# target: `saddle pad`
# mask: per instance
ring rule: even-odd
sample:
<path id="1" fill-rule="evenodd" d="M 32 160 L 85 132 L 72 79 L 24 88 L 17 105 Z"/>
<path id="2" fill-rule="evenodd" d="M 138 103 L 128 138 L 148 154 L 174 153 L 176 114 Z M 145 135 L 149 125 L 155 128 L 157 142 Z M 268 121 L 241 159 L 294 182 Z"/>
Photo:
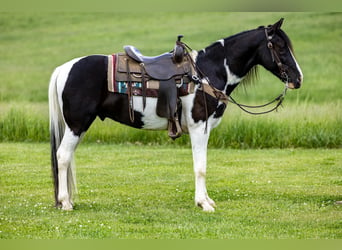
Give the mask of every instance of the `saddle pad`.
<path id="1" fill-rule="evenodd" d="M 116 78 L 117 71 L 116 73 L 117 55 L 115 54 L 108 56 L 108 62 L 107 81 L 108 91 L 110 92 L 123 94 L 127 94 L 128 88 L 128 83 L 124 81 L 117 81 Z M 148 80 L 146 83 L 146 97 L 153 97 L 158 98 L 158 93 L 160 82 L 156 80 Z M 185 96 L 191 93 L 194 93 L 194 82 L 184 83 L 180 86 L 177 86 L 178 94 L 180 96 Z M 142 96 L 142 83 L 140 82 L 134 81 L 130 84 L 132 84 L 132 94 L 136 96 Z"/>

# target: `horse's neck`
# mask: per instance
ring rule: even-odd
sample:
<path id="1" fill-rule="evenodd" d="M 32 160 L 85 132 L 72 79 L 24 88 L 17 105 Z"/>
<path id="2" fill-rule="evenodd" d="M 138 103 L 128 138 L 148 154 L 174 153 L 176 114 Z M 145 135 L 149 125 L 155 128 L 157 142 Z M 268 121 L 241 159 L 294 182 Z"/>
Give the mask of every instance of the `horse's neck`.
<path id="1" fill-rule="evenodd" d="M 233 91 L 238 84 L 249 71 L 253 67 L 257 64 L 257 54 L 256 52 L 260 43 L 259 38 L 253 31 L 249 31 L 221 40 L 202 50 L 198 53 L 197 63 L 199 66 L 205 77 L 209 79 L 211 85 L 223 91 L 228 95 Z"/>

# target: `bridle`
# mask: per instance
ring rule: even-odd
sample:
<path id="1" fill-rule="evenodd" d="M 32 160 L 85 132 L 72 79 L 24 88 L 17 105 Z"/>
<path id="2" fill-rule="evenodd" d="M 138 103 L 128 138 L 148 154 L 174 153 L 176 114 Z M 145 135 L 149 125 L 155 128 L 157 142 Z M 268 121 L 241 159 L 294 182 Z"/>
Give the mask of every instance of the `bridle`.
<path id="1" fill-rule="evenodd" d="M 267 28 L 264 28 L 267 41 L 267 46 L 270 51 L 272 57 L 272 61 L 275 62 L 279 69 L 281 77 L 286 84 L 287 86 L 288 82 L 288 76 L 286 72 L 285 68 L 280 59 L 273 45 L 272 41 L 271 41 L 273 37 L 268 34 Z"/>

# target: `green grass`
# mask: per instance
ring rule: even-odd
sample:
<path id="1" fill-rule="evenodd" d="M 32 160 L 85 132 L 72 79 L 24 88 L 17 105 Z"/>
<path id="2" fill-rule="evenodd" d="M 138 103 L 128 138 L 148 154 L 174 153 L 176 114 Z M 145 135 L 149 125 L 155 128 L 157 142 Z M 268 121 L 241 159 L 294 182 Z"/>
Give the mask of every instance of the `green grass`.
<path id="1" fill-rule="evenodd" d="M 321 150 L 303 149 L 238 150 L 210 149 L 207 185 L 210 196 L 216 201 L 218 207 L 214 214 L 209 214 L 194 206 L 194 181 L 190 149 L 178 147 L 164 147 L 124 145 L 81 144 L 76 154 L 78 185 L 79 192 L 74 211 L 66 212 L 53 208 L 53 194 L 49 163 L 49 144 L 4 143 L 0 145 L 1 196 L 0 209 L 0 239 L 54 239 L 59 238 L 82 239 L 93 238 L 168 239 L 330 239 L 341 238 L 342 206 L 334 204 L 338 200 L 342 200 L 342 183 L 340 177 L 342 173 L 342 149 Z"/>

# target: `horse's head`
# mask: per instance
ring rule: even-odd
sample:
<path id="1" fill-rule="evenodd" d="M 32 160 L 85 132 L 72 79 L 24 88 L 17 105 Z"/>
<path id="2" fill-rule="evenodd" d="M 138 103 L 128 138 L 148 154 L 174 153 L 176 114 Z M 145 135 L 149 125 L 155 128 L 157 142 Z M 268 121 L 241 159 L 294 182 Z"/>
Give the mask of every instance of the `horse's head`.
<path id="1" fill-rule="evenodd" d="M 295 58 L 290 40 L 283 30 L 280 28 L 283 22 L 283 18 L 274 24 L 267 27 L 262 27 L 264 33 L 265 39 L 261 46 L 259 51 L 261 60 L 260 64 L 275 75 L 285 83 L 286 83 L 289 88 L 295 89 L 300 88 L 301 84 L 303 80 L 303 75 L 301 70 Z"/>

